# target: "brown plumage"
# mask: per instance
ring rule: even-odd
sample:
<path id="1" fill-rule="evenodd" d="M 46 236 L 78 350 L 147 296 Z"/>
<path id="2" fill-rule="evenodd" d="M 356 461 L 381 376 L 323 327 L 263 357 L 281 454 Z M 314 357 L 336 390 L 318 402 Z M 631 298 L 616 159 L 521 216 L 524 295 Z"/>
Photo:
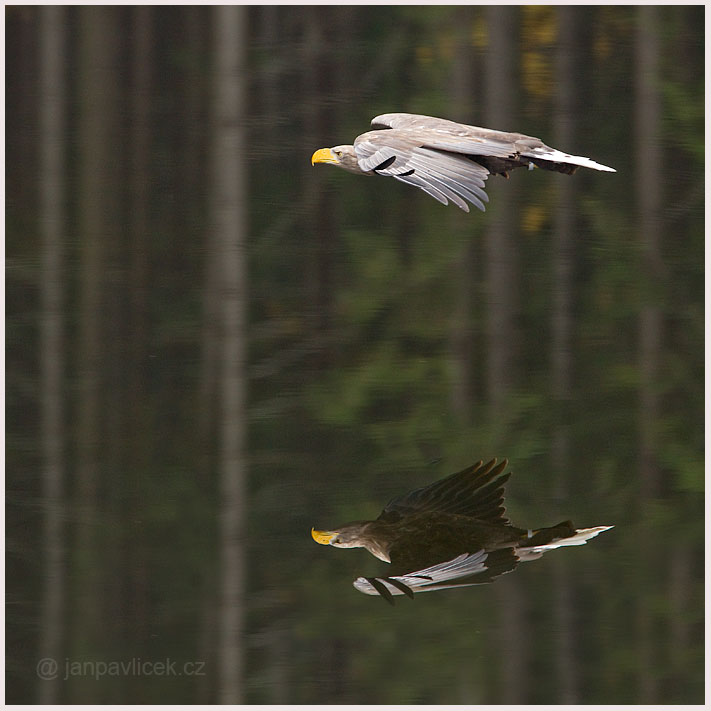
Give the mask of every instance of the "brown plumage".
<path id="1" fill-rule="evenodd" d="M 505 515 L 504 486 L 510 475 L 504 472 L 508 461 L 485 463 L 480 462 L 444 479 L 392 500 L 375 520 L 351 522 L 337 528 L 323 531 L 312 530 L 312 536 L 318 543 L 344 548 L 362 547 L 381 560 L 393 564 L 393 574 L 386 577 L 357 578 L 353 586 L 367 594 L 380 594 L 391 603 L 393 595 L 405 594 L 411 597 L 417 592 L 485 583 L 506 572 L 513 570 L 519 562 L 537 559 L 546 551 L 562 546 L 579 545 L 611 527 L 605 526 L 576 530 L 569 520 L 552 527 L 535 530 L 514 527 Z"/>

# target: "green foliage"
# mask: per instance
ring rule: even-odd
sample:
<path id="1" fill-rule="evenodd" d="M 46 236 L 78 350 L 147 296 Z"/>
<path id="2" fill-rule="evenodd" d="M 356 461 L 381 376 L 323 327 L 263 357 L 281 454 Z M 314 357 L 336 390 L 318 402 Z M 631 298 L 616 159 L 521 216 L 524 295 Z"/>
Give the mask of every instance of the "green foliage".
<path id="1" fill-rule="evenodd" d="M 705 159 L 705 145 L 696 138 L 703 133 L 705 115 L 704 104 L 701 98 L 703 94 L 702 79 L 698 77 L 692 85 L 676 82 L 665 82 L 663 86 L 663 94 L 666 108 L 664 126 L 667 141 L 678 150 L 683 150 L 700 163 Z"/>

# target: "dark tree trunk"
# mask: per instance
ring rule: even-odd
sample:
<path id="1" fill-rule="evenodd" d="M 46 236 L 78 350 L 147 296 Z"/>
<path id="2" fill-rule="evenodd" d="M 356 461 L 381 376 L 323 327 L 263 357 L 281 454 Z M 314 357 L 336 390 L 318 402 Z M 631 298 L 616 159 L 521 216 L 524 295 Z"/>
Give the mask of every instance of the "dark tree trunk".
<path id="1" fill-rule="evenodd" d="M 487 190 L 491 199 L 488 211 L 489 228 L 486 235 L 487 343 L 488 350 L 486 367 L 488 394 L 492 417 L 496 422 L 502 415 L 505 401 L 514 384 L 517 336 L 516 318 L 518 299 L 516 288 L 518 272 L 516 238 L 518 232 L 516 204 L 517 200 L 515 179 L 505 185 L 501 176 L 492 176 L 487 182 Z M 515 85 L 514 64 L 516 53 L 516 7 L 492 6 L 485 11 L 489 38 L 485 69 L 486 111 L 486 126 L 506 129 L 515 113 Z"/>
<path id="2" fill-rule="evenodd" d="M 648 500 L 660 495 L 660 477 L 657 444 L 660 414 L 659 387 L 659 368 L 662 344 L 662 315 L 657 297 L 664 284 L 661 253 L 662 219 L 660 208 L 662 201 L 660 177 L 663 173 L 660 139 L 661 123 L 661 107 L 659 61 L 659 9 L 655 6 L 644 6 L 637 9 L 635 104 L 636 163 L 640 168 L 635 180 L 640 244 L 642 259 L 640 270 L 644 277 L 645 290 L 639 318 L 639 370 L 641 380 L 639 398 L 639 472 L 640 504 L 644 512 Z M 638 700 L 642 703 L 655 703 L 658 699 L 658 676 L 654 673 L 656 648 L 650 596 L 645 596 L 638 602 L 637 621 Z M 651 575 L 659 553 L 652 549 L 653 540 L 646 539 L 641 544 L 640 559 L 644 576 Z"/>
<path id="3" fill-rule="evenodd" d="M 128 289 L 128 321 L 130 328 L 128 335 L 127 412 L 127 436 L 132 445 L 127 455 L 126 477 L 128 486 L 127 507 L 125 513 L 126 565 L 131 572 L 127 600 L 127 616 L 131 619 L 134 639 L 145 640 L 149 621 L 149 575 L 145 540 L 141 529 L 126 524 L 131 518 L 146 519 L 145 480 L 150 474 L 151 419 L 148 398 L 149 316 L 149 243 L 151 231 L 149 216 L 151 173 L 149 163 L 151 152 L 151 100 L 152 82 L 153 10 L 147 6 L 138 6 L 132 9 L 132 54 L 130 107 L 132 115 L 130 134 L 130 221 Z"/>
<path id="4" fill-rule="evenodd" d="M 65 299 L 64 258 L 66 206 L 65 184 L 66 152 L 64 133 L 66 121 L 65 91 L 66 51 L 65 10 L 59 6 L 48 6 L 40 9 L 40 126 L 40 214 L 42 234 L 41 387 L 41 430 L 43 459 L 42 498 L 44 509 L 44 577 L 39 658 L 62 659 L 64 637 L 65 564 L 64 537 L 65 501 L 64 426 L 65 402 L 62 382 L 64 367 L 64 309 Z M 59 700 L 59 679 L 46 679 L 38 685 L 40 704 L 57 704 Z"/>
<path id="5" fill-rule="evenodd" d="M 78 381 L 76 500 L 75 576 L 74 603 L 74 651 L 77 656 L 98 654 L 102 613 L 101 580 L 101 538 L 105 531 L 101 525 L 99 498 L 102 426 L 107 422 L 102 415 L 102 363 L 105 353 L 103 344 L 105 267 L 107 246 L 117 242 L 118 210 L 116 129 L 119 111 L 116 83 L 106 78 L 116 76 L 118 11 L 113 7 L 86 7 L 79 8 L 80 103 L 77 135 L 81 137 L 79 149 L 79 228 L 81 255 L 78 356 L 79 360 Z M 76 678 L 77 701 L 97 701 L 89 679 Z"/>
<path id="6" fill-rule="evenodd" d="M 571 488 L 570 478 L 574 471 L 571 462 L 570 405 L 572 392 L 573 258 L 575 227 L 575 181 L 564 175 L 555 176 L 557 199 L 554 216 L 551 336 L 551 389 L 554 411 L 551 460 L 555 479 L 554 500 L 565 501 Z M 566 557 L 555 557 L 554 578 L 555 602 L 553 606 L 555 637 L 555 660 L 559 691 L 556 701 L 568 704 L 579 703 L 578 684 L 578 670 L 575 646 L 575 596 Z M 579 45 L 576 26 L 577 8 L 562 6 L 557 8 L 558 29 L 555 71 L 557 92 L 553 132 L 556 145 L 564 147 L 575 145 L 575 100 L 577 71 L 576 52 Z"/>
<path id="7" fill-rule="evenodd" d="M 493 206 L 488 213 L 490 224 L 486 238 L 487 328 L 487 380 L 490 415 L 493 422 L 500 422 L 504 416 L 505 403 L 515 383 L 516 361 L 516 321 L 518 298 L 514 285 L 518 283 L 516 239 L 517 234 L 515 185 L 513 180 L 499 192 L 503 180 L 493 176 L 487 183 Z M 516 85 L 514 71 L 514 59 L 516 55 L 516 7 L 492 6 L 486 9 L 488 40 L 485 70 L 486 94 L 486 125 L 506 129 L 515 113 L 514 93 L 512 88 Z M 504 577 L 498 584 L 500 627 L 500 657 L 502 661 L 498 701 L 510 704 L 525 703 L 528 692 L 527 663 L 528 635 L 525 608 L 525 598 L 515 579 Z"/>
<path id="8" fill-rule="evenodd" d="M 202 291 L 202 315 L 200 345 L 200 370 L 197 421 L 198 442 L 197 457 L 197 471 L 205 486 L 216 463 L 214 449 L 218 417 L 214 405 L 218 395 L 218 385 L 220 370 L 220 323 L 221 257 L 218 233 L 211 229 L 206 236 L 204 252 L 204 277 Z M 204 179 L 205 156 L 207 151 L 205 131 L 196 130 L 196 125 L 202 124 L 200 106 L 206 100 L 199 60 L 207 46 L 202 35 L 201 8 L 196 5 L 184 8 L 184 24 L 189 50 L 194 59 L 185 82 L 186 128 L 186 156 L 197 169 L 185 176 L 186 198 L 200 188 L 200 184 Z M 203 229 L 196 229 L 196 239 L 202 238 Z M 196 225 L 202 221 L 197 218 Z"/>
<path id="9" fill-rule="evenodd" d="M 472 235 L 471 216 L 458 211 L 450 213 L 452 228 L 456 234 L 469 235 L 462 240 L 462 245 L 452 269 L 452 277 L 456 287 L 454 310 L 450 330 L 450 347 L 454 376 L 452 382 L 451 402 L 453 411 L 464 424 L 471 422 L 474 400 L 474 330 L 472 310 L 476 280 L 474 274 L 475 270 L 476 244 L 479 239 L 479 234 Z M 470 39 L 470 34 L 474 25 L 474 9 L 470 7 L 458 7 L 454 12 L 456 39 L 450 95 L 451 115 L 460 121 L 471 122 L 472 98 L 476 93 L 473 86 L 473 55 Z"/>
<path id="10" fill-rule="evenodd" d="M 658 8 L 651 6 L 638 8 L 635 102 L 636 163 L 640 169 L 635 181 L 639 231 L 642 259 L 641 272 L 645 277 L 646 289 L 639 320 L 639 365 L 641 377 L 639 411 L 640 415 L 640 489 L 643 497 L 654 497 L 660 494 L 660 477 L 657 450 L 657 431 L 660 409 L 658 391 L 659 365 L 662 342 L 662 314 L 657 297 L 663 284 L 663 273 L 661 249 L 662 227 L 662 189 L 660 177 L 663 171 L 661 149 L 661 105 L 659 63 Z"/>

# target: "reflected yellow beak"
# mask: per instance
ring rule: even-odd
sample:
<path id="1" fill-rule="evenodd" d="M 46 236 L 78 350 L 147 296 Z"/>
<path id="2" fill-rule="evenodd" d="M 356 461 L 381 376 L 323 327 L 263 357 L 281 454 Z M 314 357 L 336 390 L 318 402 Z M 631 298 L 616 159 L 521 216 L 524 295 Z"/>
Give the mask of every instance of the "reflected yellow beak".
<path id="1" fill-rule="evenodd" d="M 312 528 L 311 534 L 314 540 L 318 543 L 324 545 L 328 545 L 335 536 L 336 534 L 331 532 L 325 531 L 318 531 Z"/>
<path id="2" fill-rule="evenodd" d="M 317 163 L 324 163 L 337 164 L 338 162 L 337 158 L 335 157 L 330 148 L 323 148 L 316 151 L 312 156 L 311 162 L 312 166 Z"/>

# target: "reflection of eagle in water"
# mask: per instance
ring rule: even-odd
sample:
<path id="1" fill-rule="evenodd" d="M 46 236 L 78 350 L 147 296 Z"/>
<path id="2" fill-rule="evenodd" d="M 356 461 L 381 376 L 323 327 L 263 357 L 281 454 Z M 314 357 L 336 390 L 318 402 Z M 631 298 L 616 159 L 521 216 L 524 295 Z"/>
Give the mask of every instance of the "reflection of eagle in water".
<path id="1" fill-rule="evenodd" d="M 387 577 L 356 578 L 354 585 L 359 591 L 372 595 L 379 594 L 392 604 L 394 595 L 405 594 L 413 598 L 413 593 L 486 583 L 498 576 L 514 569 L 519 562 L 537 559 L 545 552 L 562 546 L 581 545 L 612 526 L 602 526 L 576 530 L 569 520 L 552 527 L 533 530 L 514 527 L 505 515 L 504 486 L 511 473 L 502 474 L 507 465 L 507 459 L 497 465 L 495 459 L 486 464 L 480 462 L 442 480 L 393 499 L 375 521 L 352 522 L 328 531 L 312 531 L 312 536 L 318 543 L 344 548 L 363 547 L 378 558 L 393 565 L 394 574 Z"/>

